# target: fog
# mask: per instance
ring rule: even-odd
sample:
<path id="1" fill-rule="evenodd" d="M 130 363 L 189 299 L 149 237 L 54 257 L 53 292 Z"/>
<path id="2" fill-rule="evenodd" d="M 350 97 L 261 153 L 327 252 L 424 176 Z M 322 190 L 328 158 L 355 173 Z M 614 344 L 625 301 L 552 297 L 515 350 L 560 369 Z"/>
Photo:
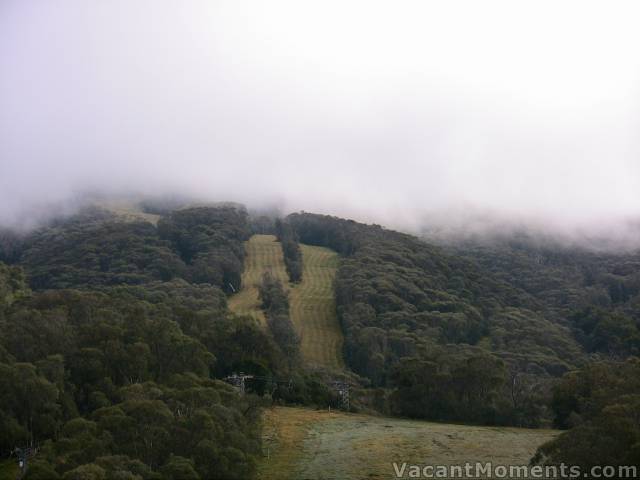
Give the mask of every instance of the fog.
<path id="1" fill-rule="evenodd" d="M 409 230 L 426 228 L 463 229 L 471 224 L 485 228 L 511 222 L 567 231 L 617 232 L 640 217 L 640 29 L 636 28 L 640 7 L 634 2 L 319 1 L 187 1 L 149 0 L 69 1 L 1 0 L 0 5 L 0 224 L 25 223 L 45 207 L 66 205 L 87 192 L 191 195 L 202 199 L 238 201 L 255 208 L 274 206 L 286 212 L 301 210 L 335 214 Z"/>

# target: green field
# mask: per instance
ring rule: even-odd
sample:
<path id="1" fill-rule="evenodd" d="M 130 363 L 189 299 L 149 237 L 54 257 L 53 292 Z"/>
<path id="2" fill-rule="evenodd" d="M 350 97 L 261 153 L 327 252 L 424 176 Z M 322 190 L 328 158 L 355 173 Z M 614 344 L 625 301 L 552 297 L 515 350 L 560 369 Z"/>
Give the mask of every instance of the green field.
<path id="1" fill-rule="evenodd" d="M 338 265 L 338 257 L 335 252 L 326 248 L 305 245 L 301 244 L 303 260 L 303 274 L 301 283 L 293 287 L 290 292 L 291 318 L 301 338 L 301 351 L 304 361 L 310 366 L 319 366 L 335 370 L 343 369 L 342 351 L 343 339 L 342 332 L 336 316 L 335 300 L 333 284 Z"/>
<path id="2" fill-rule="evenodd" d="M 245 244 L 245 265 L 242 277 L 242 290 L 229 299 L 229 306 L 231 310 L 238 314 L 251 316 L 266 327 L 265 317 L 260 307 L 260 302 L 258 296 L 258 287 L 265 272 L 269 272 L 283 283 L 284 287 L 288 288 L 288 277 L 284 263 L 281 245 L 273 235 L 253 235 Z"/>
<path id="3" fill-rule="evenodd" d="M 264 455 L 259 465 L 259 479 L 264 480 L 287 480 L 323 479 L 350 480 L 395 478 L 392 462 L 425 465 L 462 465 L 466 462 L 492 462 L 496 465 L 526 465 L 539 446 L 557 435 L 558 431 L 539 429 L 534 430 L 496 427 L 485 427 L 444 424 L 336 412 L 320 411 L 302 408 L 276 407 L 264 412 Z"/>

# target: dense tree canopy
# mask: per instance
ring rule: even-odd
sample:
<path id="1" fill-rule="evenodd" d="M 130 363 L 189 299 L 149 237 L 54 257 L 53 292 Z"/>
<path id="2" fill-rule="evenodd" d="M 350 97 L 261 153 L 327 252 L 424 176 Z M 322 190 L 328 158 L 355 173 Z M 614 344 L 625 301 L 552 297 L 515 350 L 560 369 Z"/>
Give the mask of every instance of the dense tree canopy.
<path id="1" fill-rule="evenodd" d="M 412 236 L 338 218 L 299 213 L 277 222 L 262 217 L 250 221 L 245 210 L 232 205 L 174 209 L 161 205 L 157 226 L 142 220 L 121 218 L 101 209 L 86 210 L 26 234 L 0 231 L 0 455 L 6 456 L 17 446 L 40 445 L 40 453 L 31 463 L 28 478 L 100 479 L 251 478 L 260 449 L 259 405 L 270 400 L 327 406 L 338 404 L 322 372 L 306 370 L 299 360 L 299 340 L 290 318 L 286 287 L 267 274 L 258 290 L 269 328 L 262 328 L 252 318 L 236 316 L 227 309 L 227 296 L 241 287 L 245 239 L 264 228 L 279 234 L 290 278 L 295 281 L 303 271 L 299 242 L 332 248 L 341 254 L 335 285 L 337 313 L 345 338 L 344 356 L 370 405 L 392 414 L 445 421 L 536 426 L 553 416 L 556 426 L 572 430 L 539 450 L 539 463 L 638 462 L 638 361 L 632 357 L 640 353 L 640 255 L 601 253 L 535 242 L 522 236 L 490 243 L 461 242 L 438 246 Z M 236 371 L 253 374 L 244 397 L 221 380 Z"/>
<path id="2" fill-rule="evenodd" d="M 175 471 L 194 478 L 247 478 L 252 473 L 259 448 L 259 428 L 250 397 L 241 400 L 231 386 L 212 379 L 239 369 L 275 372 L 287 365 L 275 342 L 250 320 L 230 316 L 222 287 L 238 278 L 242 268 L 242 241 L 246 235 L 245 213 L 228 208 L 201 208 L 177 212 L 163 220 L 159 229 L 143 221 L 124 221 L 107 212 L 93 209 L 54 223 L 24 237 L 5 259 L 23 265 L 33 292 L 28 289 L 22 267 L 0 264 L 0 444 L 4 456 L 17 446 L 40 445 L 42 450 L 28 472 L 31 478 L 174 478 Z M 207 273 L 197 265 L 206 255 Z"/>
<path id="3" fill-rule="evenodd" d="M 583 472 L 588 472 L 590 468 L 597 465 L 624 466 L 640 466 L 640 359 L 634 358 L 623 362 L 601 361 L 589 365 L 579 371 L 566 374 L 554 390 L 552 406 L 557 427 L 572 428 L 554 440 L 542 446 L 534 459 L 537 463 L 555 465 L 564 464 L 581 466 Z"/>
<path id="4" fill-rule="evenodd" d="M 97 292 L 74 290 L 50 290 L 13 302 L 2 322 L 2 348 L 6 358 L 0 365 L 1 450 L 5 455 L 17 445 L 40 444 L 45 446 L 37 461 L 66 478 L 74 478 L 87 469 L 123 469 L 137 475 L 136 465 L 151 472 L 165 472 L 188 465 L 202 478 L 245 478 L 252 470 L 259 443 L 256 419 L 246 416 L 249 399 L 240 399 L 230 386 L 211 379 L 215 372 L 229 373 L 239 366 L 277 369 L 282 359 L 269 337 L 251 323 L 229 317 L 224 296 L 217 287 L 192 285 L 179 279 L 169 283 L 153 283 L 143 286 L 114 287 Z M 114 455 L 125 456 L 112 467 L 104 458 Z M 252 335 L 236 335 L 238 328 L 246 329 Z M 58 438 L 53 444 L 44 441 L 49 438 Z M 182 462 L 169 454 L 183 456 Z"/>
<path id="5" fill-rule="evenodd" d="M 154 280 L 168 280 L 177 276 L 184 276 L 186 272 L 185 264 L 176 253 L 172 251 L 170 243 L 159 238 L 153 225 L 142 221 L 126 222 L 120 221 L 111 213 L 99 210 L 89 210 L 71 218 L 58 221 L 47 227 L 39 230 L 24 239 L 24 246 L 20 261 L 29 274 L 29 282 L 32 288 L 38 290 L 54 288 L 95 287 L 106 285 L 139 284 Z"/>
<path id="6" fill-rule="evenodd" d="M 336 400 L 318 376 L 304 371 L 295 359 L 299 342 L 289 319 L 288 304 L 282 285 L 266 282 L 262 291 L 271 331 L 263 330 L 252 318 L 235 316 L 227 309 L 227 291 L 239 288 L 248 228 L 246 211 L 229 206 L 188 208 L 165 213 L 156 226 L 148 222 L 121 218 L 100 209 L 91 209 L 15 238 L 15 254 L 2 257 L 14 265 L 0 264 L 0 456 L 7 456 L 14 448 L 37 444 L 41 451 L 30 463 L 28 478 L 103 479 L 251 478 L 260 449 L 259 405 L 264 401 L 252 393 L 271 396 L 274 400 L 329 405 Z M 253 374 L 257 379 L 247 384 L 249 395 L 241 397 L 234 388 L 219 380 L 237 371 Z"/>
<path id="7" fill-rule="evenodd" d="M 261 301 L 261 306 L 265 314 L 269 328 L 274 339 L 282 351 L 291 362 L 295 362 L 299 360 L 299 347 L 300 341 L 290 317 L 288 296 L 279 280 L 275 278 L 267 272 L 264 275 L 259 290 L 259 294 Z"/>
<path id="8" fill-rule="evenodd" d="M 288 222 L 277 219 L 275 223 L 275 229 L 277 237 L 282 246 L 284 260 L 288 275 L 291 282 L 299 282 L 302 278 L 303 264 L 302 253 L 298 241 L 297 235 L 291 226 Z"/>
<path id="9" fill-rule="evenodd" d="M 244 255 L 243 241 L 249 237 L 249 226 L 245 210 L 231 207 L 213 208 L 199 207 L 173 211 L 158 222 L 158 233 L 161 238 L 169 240 L 180 257 L 189 267 L 189 273 L 191 280 L 197 283 L 209 283 L 220 286 L 224 290 L 230 292 L 240 290 Z"/>
<path id="10" fill-rule="evenodd" d="M 370 379 L 373 385 L 396 388 L 390 407 L 399 413 L 428 418 L 535 425 L 542 419 L 544 400 L 555 378 L 587 362 L 590 351 L 623 357 L 638 352 L 638 263 L 640 256 L 590 253 L 577 248 L 537 245 L 533 240 L 515 237 L 505 244 L 468 242 L 437 246 L 408 235 L 333 217 L 301 213 L 290 215 L 288 221 L 302 242 L 332 248 L 343 254 L 336 281 L 337 311 L 345 334 L 345 357 L 354 371 Z M 464 369 L 472 370 L 478 354 L 496 381 L 492 388 L 493 394 L 475 399 L 485 407 L 470 416 L 455 406 L 468 394 L 451 387 Z M 437 381 L 439 386 L 429 389 L 428 384 Z"/>

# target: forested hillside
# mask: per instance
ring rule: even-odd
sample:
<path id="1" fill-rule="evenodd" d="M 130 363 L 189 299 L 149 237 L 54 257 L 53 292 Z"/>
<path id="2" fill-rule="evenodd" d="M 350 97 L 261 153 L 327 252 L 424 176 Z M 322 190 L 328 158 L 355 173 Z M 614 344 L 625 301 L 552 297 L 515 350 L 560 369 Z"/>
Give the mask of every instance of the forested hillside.
<path id="1" fill-rule="evenodd" d="M 468 245 L 445 249 L 404 234 L 333 217 L 294 213 L 287 218 L 303 243 L 327 246 L 343 254 L 336 282 L 338 313 L 346 338 L 345 355 L 352 369 L 371 380 L 371 385 L 393 389 L 387 407 L 391 412 L 429 419 L 536 425 L 545 418 L 544 410 L 556 378 L 587 363 L 593 351 L 616 359 L 638 353 L 638 301 L 638 255 L 595 255 L 573 249 L 536 251 L 531 244 L 504 250 L 499 244 L 490 249 Z"/>
<path id="2" fill-rule="evenodd" d="M 286 287 L 272 277 L 264 276 L 259 295 L 269 328 L 262 328 L 254 318 L 231 313 L 226 302 L 229 295 L 241 289 L 245 242 L 252 233 L 274 231 L 281 237 L 288 274 L 303 287 L 312 265 L 305 266 L 299 243 L 330 248 L 339 254 L 334 287 L 337 313 L 344 337 L 344 353 L 354 393 L 352 405 L 378 409 L 382 413 L 434 420 L 533 427 L 553 423 L 570 431 L 539 451 L 537 462 L 636 461 L 640 431 L 632 416 L 640 391 L 637 383 L 623 380 L 637 375 L 637 356 L 640 349 L 640 255 L 601 253 L 513 238 L 507 242 L 434 244 L 377 226 L 315 214 L 293 214 L 277 224 L 262 217 L 253 223 L 243 208 L 224 206 L 162 210 L 157 226 L 135 217 L 122 217 L 101 209 L 89 209 L 26 234 L 4 231 L 0 236 L 0 455 L 5 458 L 16 446 L 38 446 L 38 454 L 31 460 L 28 478 L 80 479 L 251 478 L 260 451 L 260 405 L 276 402 L 323 406 L 338 404 L 323 375 L 304 366 Z M 245 397 L 221 380 L 235 372 L 252 373 Z M 581 455 L 574 445 L 597 444 L 599 455 Z M 616 440 L 616 451 L 607 450 L 605 439 L 607 434 Z M 632 452 L 624 458 L 614 452 Z"/>
<path id="3" fill-rule="evenodd" d="M 392 383 L 401 359 L 413 357 L 442 364 L 445 358 L 465 360 L 490 351 L 509 362 L 512 369 L 550 375 L 563 373 L 581 360 L 582 352 L 568 328 L 550 321 L 537 312 L 538 300 L 527 292 L 484 273 L 473 261 L 449 254 L 412 236 L 339 219 L 312 215 L 291 215 L 290 220 L 303 242 L 330 246 L 346 255 L 339 270 L 336 286 L 339 315 L 347 337 L 346 355 L 355 371 L 370 378 L 373 384 L 383 386 Z"/>
<path id="4" fill-rule="evenodd" d="M 250 390 L 285 402 L 329 401 L 331 394 L 291 361 L 276 341 L 250 318 L 233 315 L 228 311 L 226 290 L 240 287 L 245 240 L 249 230 L 246 211 L 231 207 L 201 208 L 177 210 L 161 217 L 157 228 L 148 222 L 125 220 L 105 211 L 92 209 L 70 218 L 57 221 L 26 236 L 4 235 L 0 261 L 0 280 L 0 455 L 5 458 L 16 447 L 38 447 L 38 454 L 31 460 L 27 478 L 55 479 L 106 478 L 130 479 L 189 478 L 250 478 L 260 451 L 259 395 L 240 396 L 234 388 L 219 380 L 239 370 L 270 378 L 284 377 L 291 380 L 285 388 L 264 379 L 253 383 Z"/>
<path id="5" fill-rule="evenodd" d="M 626 252 L 617 253 L 592 251 L 579 246 L 568 246 L 552 241 L 541 242 L 531 235 L 525 233 L 506 239 L 496 239 L 489 243 L 461 243 L 447 249 L 450 253 L 475 261 L 486 275 L 491 275 L 530 294 L 538 302 L 536 309 L 552 320 L 569 325 L 575 337 L 588 353 L 598 353 L 616 358 L 623 358 L 640 353 L 640 257 L 640 253 Z"/>
<path id="6" fill-rule="evenodd" d="M 555 427 L 570 429 L 555 440 L 541 447 L 534 459 L 534 463 L 556 465 L 578 465 L 587 473 L 591 467 L 605 465 L 640 468 L 640 424 L 636 418 L 640 408 L 640 269 L 640 254 L 636 252 L 594 251 L 579 245 L 570 246 L 549 238 L 538 238 L 527 231 L 515 235 L 494 237 L 488 242 L 456 242 L 448 251 L 476 261 L 486 273 L 498 276 L 505 281 L 531 293 L 540 303 L 540 309 L 546 317 L 567 325 L 589 359 L 580 369 L 566 373 L 552 388 L 550 405 Z"/>

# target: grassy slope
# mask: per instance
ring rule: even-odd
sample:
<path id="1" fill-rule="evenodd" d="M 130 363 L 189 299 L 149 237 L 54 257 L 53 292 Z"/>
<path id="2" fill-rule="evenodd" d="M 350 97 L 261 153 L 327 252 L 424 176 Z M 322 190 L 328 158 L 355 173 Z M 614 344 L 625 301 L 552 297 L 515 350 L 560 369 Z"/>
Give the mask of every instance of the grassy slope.
<path id="1" fill-rule="evenodd" d="M 342 350 L 343 338 L 341 329 L 336 316 L 335 298 L 333 288 L 333 281 L 335 277 L 338 265 L 338 257 L 335 252 L 327 248 L 311 246 L 301 244 L 303 259 L 303 275 L 301 283 L 293 287 L 290 292 L 291 318 L 301 338 L 301 352 L 304 360 L 311 365 L 316 365 L 331 369 L 343 369 Z"/>
<path id="2" fill-rule="evenodd" d="M 260 302 L 258 296 L 258 287 L 264 273 L 268 271 L 282 282 L 285 288 L 288 284 L 288 276 L 285 268 L 281 246 L 274 235 L 253 235 L 245 244 L 246 253 L 245 262 L 245 267 L 242 277 L 242 288 L 240 292 L 232 296 L 229 300 L 229 308 L 237 314 L 252 316 L 264 326 L 266 326 L 264 314 L 260 308 Z"/>
<path id="3" fill-rule="evenodd" d="M 395 478 L 392 462 L 426 465 L 453 465 L 491 461 L 496 465 L 526 465 L 538 446 L 557 435 L 557 431 L 454 425 L 370 416 L 340 412 L 317 411 L 301 408 L 277 407 L 266 412 L 264 419 L 264 442 L 265 456 L 258 467 L 260 480 L 313 479 L 328 479 L 353 480 L 365 478 Z"/>
<path id="4" fill-rule="evenodd" d="M 234 312 L 251 316 L 265 326 L 265 318 L 260 306 L 257 287 L 264 272 L 268 271 L 282 282 L 289 292 L 291 318 L 301 338 L 301 350 L 304 361 L 310 366 L 320 366 L 331 369 L 343 369 L 342 352 L 342 333 L 336 317 L 333 283 L 338 264 L 338 255 L 327 248 L 301 245 L 303 260 L 303 278 L 300 284 L 290 286 L 283 258 L 281 246 L 273 235 L 254 235 L 245 244 L 246 251 L 245 268 L 242 278 L 243 289 L 229 299 L 229 306 Z"/>
<path id="5" fill-rule="evenodd" d="M 459 464 L 492 461 L 497 464 L 526 465 L 537 447 L 558 433 L 550 430 L 533 430 L 441 424 L 298 408 L 277 407 L 264 412 L 264 457 L 259 466 L 259 478 L 263 480 L 308 479 L 330 479 L 393 478 L 392 462 L 424 464 Z M 290 295 L 292 319 L 302 338 L 302 355 L 307 363 L 336 369 L 344 367 L 341 356 L 342 336 L 335 314 L 335 303 L 332 284 L 338 264 L 338 256 L 329 249 L 301 245 L 304 265 L 303 280 L 299 285 L 289 285 L 280 245 L 271 235 L 255 235 L 246 244 L 247 253 L 242 291 L 230 298 L 230 306 L 235 312 L 250 315 L 264 324 L 264 316 L 259 306 L 257 285 L 265 271 L 269 271 L 283 282 Z"/>

